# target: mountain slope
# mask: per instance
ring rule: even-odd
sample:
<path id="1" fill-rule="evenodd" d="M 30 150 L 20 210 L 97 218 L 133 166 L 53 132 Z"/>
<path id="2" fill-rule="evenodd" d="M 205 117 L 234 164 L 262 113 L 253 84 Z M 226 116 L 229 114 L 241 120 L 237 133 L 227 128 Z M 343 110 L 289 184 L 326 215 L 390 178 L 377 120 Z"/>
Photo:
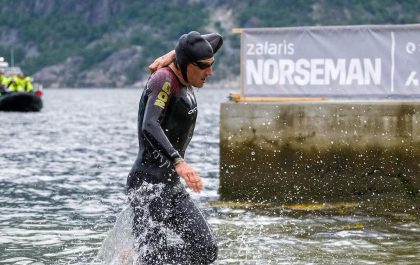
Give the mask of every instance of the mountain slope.
<path id="1" fill-rule="evenodd" d="M 325 0 L 264 0 L 260 1 L 220 0 L 211 1 L 197 0 L 157 0 L 153 1 L 111 0 L 0 0 L 0 54 L 10 60 L 10 51 L 13 50 L 14 62 L 22 67 L 27 74 L 31 75 L 47 87 L 115 87 L 132 86 L 147 78 L 147 65 L 156 57 L 173 48 L 177 39 L 182 34 L 194 30 L 204 33 L 218 30 L 225 38 L 225 44 L 217 58 L 215 79 L 237 79 L 239 72 L 239 36 L 231 33 L 231 29 L 237 27 L 268 27 L 353 24 L 387 24 L 416 23 L 420 21 L 420 2 L 415 0 L 401 1 L 381 0 L 364 1 L 358 0 L 347 1 Z"/>

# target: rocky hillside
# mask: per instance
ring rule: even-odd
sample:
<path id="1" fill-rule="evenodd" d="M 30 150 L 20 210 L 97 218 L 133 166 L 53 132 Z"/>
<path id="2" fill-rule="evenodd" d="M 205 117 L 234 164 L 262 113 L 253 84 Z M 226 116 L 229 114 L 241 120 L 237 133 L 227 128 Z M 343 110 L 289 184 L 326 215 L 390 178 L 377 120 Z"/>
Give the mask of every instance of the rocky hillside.
<path id="1" fill-rule="evenodd" d="M 357 24 L 393 24 L 416 23 L 420 21 L 420 2 L 416 0 L 397 1 L 389 0 L 373 0 L 369 1 L 355 0 L 344 1 L 324 0 L 262 0 L 258 1 L 244 0 L 157 0 L 151 1 L 139 0 L 0 0 L 0 56 L 5 56 L 10 62 L 12 50 L 15 64 L 20 65 L 27 74 L 31 75 L 46 87 L 123 87 L 139 85 L 147 78 L 147 65 L 157 56 L 173 48 L 178 36 L 194 29 L 203 33 L 218 31 L 225 37 L 225 44 L 218 57 L 215 78 L 236 80 L 239 73 L 239 36 L 231 33 L 231 28 L 250 27 L 268 27 Z"/>

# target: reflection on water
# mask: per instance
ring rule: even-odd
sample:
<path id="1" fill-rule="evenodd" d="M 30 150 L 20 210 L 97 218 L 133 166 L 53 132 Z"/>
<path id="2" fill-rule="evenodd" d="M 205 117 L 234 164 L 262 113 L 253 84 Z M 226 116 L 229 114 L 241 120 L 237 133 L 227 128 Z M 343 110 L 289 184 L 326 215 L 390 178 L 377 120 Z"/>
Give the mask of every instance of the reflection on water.
<path id="1" fill-rule="evenodd" d="M 136 119 L 139 90 L 47 90 L 45 94 L 45 108 L 39 113 L 0 113 L 0 151 L 0 264 L 91 264 L 97 254 L 110 255 L 111 248 L 129 245 L 129 241 L 122 240 L 127 233 L 123 228 L 129 219 L 125 210 L 126 202 L 124 192 L 125 178 L 137 153 Z M 420 223 L 418 217 L 414 215 L 389 216 L 340 213 L 324 215 L 311 213 L 281 212 L 242 209 L 218 204 L 208 205 L 208 201 L 218 201 L 218 145 L 219 103 L 225 101 L 229 91 L 205 88 L 197 94 L 199 102 L 199 116 L 194 137 L 186 156 L 204 176 L 205 190 L 202 194 L 193 196 L 207 216 L 210 224 L 219 239 L 220 257 L 216 264 L 420 264 Z M 121 260 L 108 260 L 109 264 L 119 264 Z M 100 248 L 109 233 L 108 241 L 103 244 L 109 248 Z M 121 222 L 116 222 L 119 215 Z"/>

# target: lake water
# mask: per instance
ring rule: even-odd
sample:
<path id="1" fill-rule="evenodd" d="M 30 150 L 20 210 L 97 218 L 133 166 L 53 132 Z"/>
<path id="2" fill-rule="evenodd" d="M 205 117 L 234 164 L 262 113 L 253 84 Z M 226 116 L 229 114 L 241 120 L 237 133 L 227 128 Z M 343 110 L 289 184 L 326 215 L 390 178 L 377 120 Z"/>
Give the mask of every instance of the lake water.
<path id="1" fill-rule="evenodd" d="M 132 89 L 110 90 L 102 89 L 82 90 L 58 89 L 45 91 L 44 108 L 40 113 L 0 113 L 0 254 L 0 264 L 101 264 L 93 259 L 100 253 L 106 256 L 114 249 L 126 244 L 124 235 L 129 235 L 126 199 L 124 193 L 126 176 L 137 154 L 136 116 L 138 100 L 142 91 Z M 220 250 L 217 264 L 263 265 L 268 264 L 420 264 L 420 221 L 417 215 L 376 215 L 347 213 L 325 214 L 242 209 L 225 205 L 208 203 L 218 201 L 219 151 L 219 104 L 227 100 L 229 90 L 217 90 L 206 87 L 197 93 L 199 105 L 199 115 L 195 133 L 186 157 L 199 171 L 204 179 L 205 189 L 203 193 L 191 195 L 203 210 L 217 237 Z M 114 260 L 111 264 L 118 264 L 118 259 Z M 118 217 L 117 227 L 113 229 Z"/>

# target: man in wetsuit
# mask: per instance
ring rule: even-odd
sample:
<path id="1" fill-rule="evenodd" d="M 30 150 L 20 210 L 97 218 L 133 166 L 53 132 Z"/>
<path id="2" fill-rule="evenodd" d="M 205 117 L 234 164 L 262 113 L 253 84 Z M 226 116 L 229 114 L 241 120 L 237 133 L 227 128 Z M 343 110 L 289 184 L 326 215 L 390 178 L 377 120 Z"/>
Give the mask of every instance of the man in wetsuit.
<path id="1" fill-rule="evenodd" d="M 138 118 L 138 130 L 139 150 L 137 158 L 127 178 L 127 186 L 130 204 L 134 212 L 133 229 L 138 244 L 139 258 L 139 264 L 209 264 L 217 259 L 217 246 L 213 235 L 207 223 L 180 181 L 180 177 L 184 179 L 187 186 L 195 192 L 200 192 L 203 188 L 202 180 L 197 171 L 184 160 L 185 151 L 192 137 L 197 116 L 197 103 L 192 87 L 201 88 L 213 71 L 214 55 L 223 43 L 221 35 L 215 33 L 202 35 L 194 31 L 180 37 L 175 49 L 175 60 L 169 66 L 161 68 L 152 74 L 140 99 Z M 171 244 L 167 242 L 167 229 L 171 230 L 180 237 L 183 243 Z"/>

